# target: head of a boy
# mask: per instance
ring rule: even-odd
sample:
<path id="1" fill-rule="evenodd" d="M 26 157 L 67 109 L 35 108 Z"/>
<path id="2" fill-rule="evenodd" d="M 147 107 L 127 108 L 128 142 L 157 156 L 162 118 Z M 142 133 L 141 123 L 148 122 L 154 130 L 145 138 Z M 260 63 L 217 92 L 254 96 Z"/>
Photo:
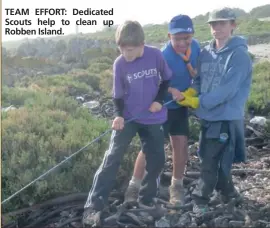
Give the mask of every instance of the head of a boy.
<path id="1" fill-rule="evenodd" d="M 126 21 L 121 25 L 119 25 L 116 31 L 115 37 L 116 43 L 121 53 L 122 54 L 126 61 L 130 62 L 143 55 L 144 48 L 145 36 L 142 26 L 137 21 L 133 21 L 130 20 Z"/>
<path id="2" fill-rule="evenodd" d="M 209 13 L 209 17 L 208 22 L 210 26 L 211 30 L 211 33 L 215 39 L 222 40 L 229 38 L 232 34 L 234 30 L 236 27 L 236 16 L 234 12 L 231 8 L 225 7 L 226 8 L 216 9 Z"/>
<path id="3" fill-rule="evenodd" d="M 192 41 L 192 38 L 194 34 L 194 28 L 193 23 L 190 17 L 186 15 L 178 15 L 174 17 L 173 17 L 169 23 L 168 34 L 168 36 L 174 49 L 177 53 L 185 53 Z"/>

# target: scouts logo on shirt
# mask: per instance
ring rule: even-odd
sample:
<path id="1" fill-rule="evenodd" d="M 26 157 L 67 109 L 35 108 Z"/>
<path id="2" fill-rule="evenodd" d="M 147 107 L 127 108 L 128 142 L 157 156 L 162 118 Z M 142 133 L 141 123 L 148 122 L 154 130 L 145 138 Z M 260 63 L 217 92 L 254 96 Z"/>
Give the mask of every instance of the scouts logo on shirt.
<path id="1" fill-rule="evenodd" d="M 128 73 L 126 76 L 127 79 L 130 84 L 133 80 L 135 80 L 145 78 L 149 78 L 157 76 L 159 76 L 158 73 L 157 69 L 156 68 L 152 68 L 150 69 L 144 70 L 134 73 Z"/>
<path id="2" fill-rule="evenodd" d="M 132 79 L 132 75 L 131 74 L 127 74 L 126 79 L 127 77 L 128 82 L 131 83 Z"/>

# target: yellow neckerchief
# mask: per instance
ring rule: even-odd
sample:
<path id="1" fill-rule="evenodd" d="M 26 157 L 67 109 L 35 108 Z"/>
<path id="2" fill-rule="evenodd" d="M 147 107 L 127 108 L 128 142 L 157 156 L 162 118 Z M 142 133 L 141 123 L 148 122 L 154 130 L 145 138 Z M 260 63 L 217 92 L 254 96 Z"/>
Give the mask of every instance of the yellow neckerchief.
<path id="1" fill-rule="evenodd" d="M 183 59 L 192 77 L 195 77 L 197 73 L 197 70 L 193 68 L 190 62 L 191 50 L 191 49 L 189 46 L 188 48 L 185 55 L 181 53 L 180 54 L 180 55 Z"/>

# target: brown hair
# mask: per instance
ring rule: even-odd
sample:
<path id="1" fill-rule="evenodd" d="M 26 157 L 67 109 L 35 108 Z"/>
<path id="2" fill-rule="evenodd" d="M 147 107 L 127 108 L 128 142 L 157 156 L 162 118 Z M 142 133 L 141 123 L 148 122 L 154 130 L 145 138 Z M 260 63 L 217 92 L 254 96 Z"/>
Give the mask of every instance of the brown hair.
<path id="1" fill-rule="evenodd" d="M 127 20 L 121 25 L 119 25 L 116 31 L 115 37 L 116 43 L 119 46 L 139 46 L 143 44 L 144 44 L 145 37 L 143 29 L 139 22 L 135 21 Z"/>

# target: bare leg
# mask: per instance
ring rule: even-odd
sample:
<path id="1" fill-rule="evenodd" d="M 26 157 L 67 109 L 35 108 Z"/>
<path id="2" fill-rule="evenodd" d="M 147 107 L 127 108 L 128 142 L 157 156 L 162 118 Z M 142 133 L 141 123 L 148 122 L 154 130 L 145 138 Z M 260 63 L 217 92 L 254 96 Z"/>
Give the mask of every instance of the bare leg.
<path id="1" fill-rule="evenodd" d="M 173 159 L 173 173 L 171 183 L 171 185 L 169 189 L 170 191 L 170 203 L 175 204 L 184 204 L 185 194 L 184 188 L 183 185 L 183 178 L 187 160 L 188 158 L 187 141 L 187 137 L 185 136 L 179 135 L 175 135 L 170 137 L 171 141 L 173 156 L 172 161 Z"/>
<path id="2" fill-rule="evenodd" d="M 134 167 L 133 175 L 129 183 L 129 185 L 126 191 L 125 196 L 125 201 L 128 202 L 133 201 L 137 201 L 139 194 L 140 189 L 142 181 L 144 177 L 146 170 L 145 171 L 146 163 L 145 155 L 141 150 L 137 156 Z"/>
<path id="3" fill-rule="evenodd" d="M 170 139 L 172 147 L 173 157 L 173 173 L 170 190 L 170 202 L 174 204 L 178 203 L 183 204 L 184 198 L 183 178 L 187 160 L 188 159 L 187 136 L 177 135 L 175 136 L 171 136 Z M 144 152 L 140 151 L 135 162 L 133 174 L 132 178 L 130 181 L 129 186 L 126 192 L 125 201 L 135 201 L 139 192 L 140 187 L 145 173 L 146 162 Z"/>
<path id="4" fill-rule="evenodd" d="M 171 143 L 173 151 L 173 177 L 178 180 L 182 180 L 183 178 L 184 173 L 186 165 L 188 158 L 187 138 L 186 136 L 171 136 Z"/>
<path id="5" fill-rule="evenodd" d="M 146 162 L 144 153 L 141 151 L 140 151 L 136 159 L 134 167 L 133 176 L 134 177 L 139 180 L 142 180 L 144 176 L 145 172 Z"/>

